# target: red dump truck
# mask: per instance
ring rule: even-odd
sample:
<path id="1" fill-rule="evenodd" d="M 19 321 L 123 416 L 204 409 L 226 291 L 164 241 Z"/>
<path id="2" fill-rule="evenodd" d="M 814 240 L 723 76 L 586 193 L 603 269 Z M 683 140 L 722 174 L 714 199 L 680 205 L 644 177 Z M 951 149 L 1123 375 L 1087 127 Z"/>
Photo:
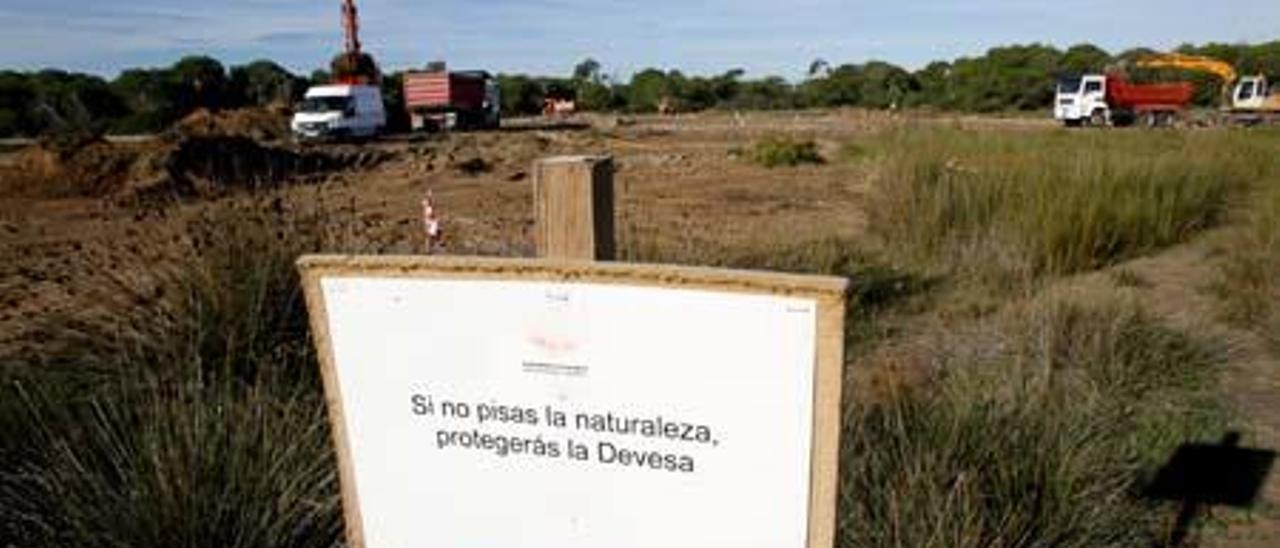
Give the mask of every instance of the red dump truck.
<path id="1" fill-rule="evenodd" d="M 403 93 L 412 128 L 416 131 L 426 131 L 482 129 L 497 129 L 501 123 L 501 99 L 497 82 L 493 76 L 483 71 L 468 71 L 450 72 L 442 67 L 432 70 L 406 72 L 403 77 Z"/>
<path id="2" fill-rule="evenodd" d="M 1058 83 L 1054 109 L 1055 118 L 1072 128 L 1084 125 L 1099 126 L 1107 125 L 1126 126 L 1136 122 L 1152 126 L 1171 125 L 1185 115 L 1196 90 L 1191 82 L 1136 84 L 1117 74 L 1062 77 Z"/>

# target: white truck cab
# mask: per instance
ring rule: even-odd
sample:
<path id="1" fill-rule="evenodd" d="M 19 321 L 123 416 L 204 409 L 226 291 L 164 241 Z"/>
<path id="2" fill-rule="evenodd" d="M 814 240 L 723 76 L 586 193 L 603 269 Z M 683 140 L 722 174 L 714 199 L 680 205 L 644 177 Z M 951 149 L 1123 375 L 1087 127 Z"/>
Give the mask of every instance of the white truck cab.
<path id="1" fill-rule="evenodd" d="M 1054 117 L 1068 126 L 1079 126 L 1087 123 L 1091 125 L 1103 125 L 1107 123 L 1110 108 L 1106 100 L 1107 78 L 1103 75 L 1090 74 L 1081 76 L 1065 77 L 1059 79 L 1054 104 Z"/>
<path id="2" fill-rule="evenodd" d="M 371 137 L 380 134 L 386 126 L 386 116 L 380 88 L 372 85 L 326 85 L 309 88 L 291 121 L 292 133 L 300 139 Z"/>

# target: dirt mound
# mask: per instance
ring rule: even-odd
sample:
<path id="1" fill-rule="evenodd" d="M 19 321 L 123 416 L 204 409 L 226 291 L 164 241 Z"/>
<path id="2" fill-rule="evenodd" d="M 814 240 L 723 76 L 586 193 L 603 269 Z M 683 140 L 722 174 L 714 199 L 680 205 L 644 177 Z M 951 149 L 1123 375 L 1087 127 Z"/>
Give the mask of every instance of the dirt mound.
<path id="1" fill-rule="evenodd" d="M 385 160 L 387 154 L 376 151 L 334 151 L 304 150 L 267 146 L 247 137 L 225 136 L 185 138 L 171 145 L 164 157 L 161 179 L 135 186 L 132 193 L 145 195 L 210 196 L 237 189 L 253 190 L 273 187 L 292 182 L 304 182 L 309 177 L 346 169 L 371 167 Z"/>
<path id="2" fill-rule="evenodd" d="M 262 142 L 287 140 L 290 135 L 288 111 L 276 108 L 248 108 L 215 112 L 204 109 L 198 109 L 175 124 L 170 131 L 173 137 L 245 137 Z"/>
<path id="3" fill-rule="evenodd" d="M 74 143 L 46 143 L 28 147 L 16 153 L 10 167 L 0 171 L 0 192 L 7 196 L 37 198 L 102 197 L 123 186 L 131 177 L 140 152 L 135 146 L 113 144 L 101 139 L 92 139 Z"/>

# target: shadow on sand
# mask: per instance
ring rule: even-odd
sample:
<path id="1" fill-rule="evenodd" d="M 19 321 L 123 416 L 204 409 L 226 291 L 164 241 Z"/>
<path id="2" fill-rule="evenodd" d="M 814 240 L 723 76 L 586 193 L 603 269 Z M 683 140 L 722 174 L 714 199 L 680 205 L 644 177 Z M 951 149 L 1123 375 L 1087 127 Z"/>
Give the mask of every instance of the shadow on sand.
<path id="1" fill-rule="evenodd" d="M 1181 507 L 1166 546 L 1188 546 L 1191 526 L 1199 515 L 1215 506 L 1251 508 L 1256 504 L 1262 487 L 1267 479 L 1277 455 L 1274 451 L 1238 447 L 1241 435 L 1231 431 L 1218 445 L 1198 444 L 1183 444 L 1160 470 L 1144 494 L 1149 500 L 1181 502 Z"/>

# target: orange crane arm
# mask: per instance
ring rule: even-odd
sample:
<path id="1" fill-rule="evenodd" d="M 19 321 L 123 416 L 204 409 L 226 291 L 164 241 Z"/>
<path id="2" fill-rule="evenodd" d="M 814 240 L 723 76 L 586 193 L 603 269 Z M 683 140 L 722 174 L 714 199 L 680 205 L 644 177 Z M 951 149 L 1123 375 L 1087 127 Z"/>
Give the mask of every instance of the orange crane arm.
<path id="1" fill-rule="evenodd" d="M 1213 74 L 1222 79 L 1224 88 L 1233 84 L 1238 79 L 1238 73 L 1231 65 L 1222 61 L 1207 57 L 1173 53 L 1167 54 L 1157 54 L 1145 57 L 1136 62 L 1137 66 L 1145 68 L 1176 68 Z"/>

